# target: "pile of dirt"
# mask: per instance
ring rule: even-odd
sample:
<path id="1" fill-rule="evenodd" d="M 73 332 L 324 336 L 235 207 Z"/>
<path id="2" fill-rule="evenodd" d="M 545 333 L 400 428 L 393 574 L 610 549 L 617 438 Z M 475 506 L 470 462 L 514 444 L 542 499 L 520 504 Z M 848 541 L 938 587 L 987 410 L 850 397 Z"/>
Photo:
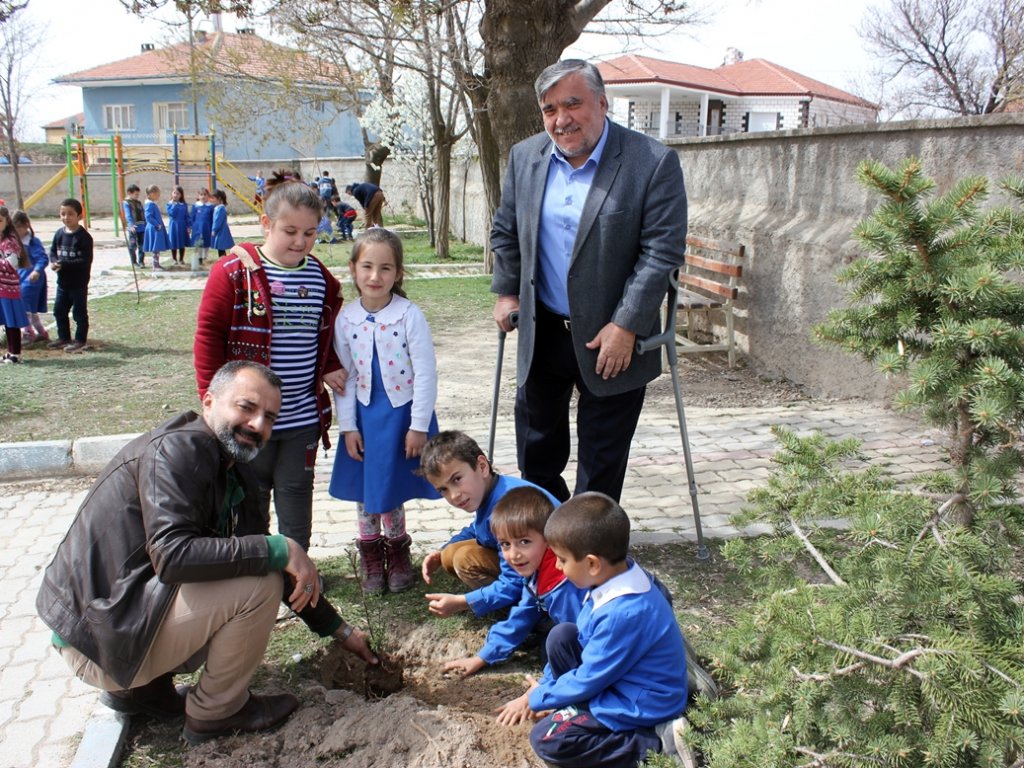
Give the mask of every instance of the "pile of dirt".
<path id="1" fill-rule="evenodd" d="M 399 634 L 403 639 L 391 663 L 403 667 L 405 688 L 385 697 L 364 695 L 366 684 L 363 665 L 335 644 L 327 647 L 318 657 L 310 660 L 309 669 L 317 670 L 321 681 L 305 681 L 292 690 L 301 698 L 301 707 L 280 729 L 271 733 L 226 738 L 192 748 L 185 752 L 183 765 L 193 768 L 365 768 L 382 766 L 412 768 L 544 768 L 529 748 L 529 723 L 506 728 L 495 721 L 494 710 L 522 692 L 522 674 L 505 668 L 464 679 L 443 674 L 443 660 L 473 653 L 482 641 L 484 630 L 445 634 L 434 621 L 407 627 Z"/>

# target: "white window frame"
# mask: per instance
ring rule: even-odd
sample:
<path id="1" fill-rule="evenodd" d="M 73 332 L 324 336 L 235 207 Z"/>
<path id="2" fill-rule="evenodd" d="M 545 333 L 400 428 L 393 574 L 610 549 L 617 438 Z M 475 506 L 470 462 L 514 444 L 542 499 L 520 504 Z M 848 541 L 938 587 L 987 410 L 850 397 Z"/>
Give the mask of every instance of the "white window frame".
<path id="1" fill-rule="evenodd" d="M 181 132 L 189 130 L 189 118 L 190 104 L 186 102 L 162 102 L 153 104 L 153 122 L 155 131 L 176 132 Z M 180 123 L 171 119 L 172 115 L 182 118 Z"/>
<path id="2" fill-rule="evenodd" d="M 107 131 L 121 132 L 136 131 L 135 116 L 135 108 L 133 104 L 110 104 L 104 106 L 104 126 Z"/>

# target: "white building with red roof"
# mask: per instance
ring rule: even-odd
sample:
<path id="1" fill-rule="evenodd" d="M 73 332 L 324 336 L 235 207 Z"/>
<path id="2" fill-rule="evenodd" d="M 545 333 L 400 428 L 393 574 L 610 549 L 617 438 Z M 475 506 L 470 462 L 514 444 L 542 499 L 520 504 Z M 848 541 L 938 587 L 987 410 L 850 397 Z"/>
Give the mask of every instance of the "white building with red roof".
<path id="1" fill-rule="evenodd" d="M 604 80 L 613 118 L 634 129 L 662 139 L 735 133 L 756 132 L 876 122 L 879 108 L 866 100 L 763 59 L 742 60 L 742 54 L 732 50 L 727 64 L 713 69 L 637 55 L 625 55 L 597 64 Z"/>

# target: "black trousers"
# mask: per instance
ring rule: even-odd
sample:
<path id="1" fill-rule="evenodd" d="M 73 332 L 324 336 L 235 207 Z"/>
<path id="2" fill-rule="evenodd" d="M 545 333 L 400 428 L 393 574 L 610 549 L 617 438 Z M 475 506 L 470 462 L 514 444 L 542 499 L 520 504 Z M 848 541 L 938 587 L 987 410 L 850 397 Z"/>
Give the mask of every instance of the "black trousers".
<path id="1" fill-rule="evenodd" d="M 591 768 L 598 765 L 604 768 L 633 768 L 643 761 L 648 750 L 661 751 L 661 741 L 652 727 L 641 727 L 631 730 L 615 732 L 598 722 L 587 708 L 587 701 L 557 710 L 539 721 L 531 730 L 530 740 L 535 752 L 547 765 L 562 768 Z M 582 662 L 582 647 L 579 642 L 576 624 L 560 623 L 551 630 L 546 645 L 551 673 L 555 679 L 580 666 Z"/>
<path id="2" fill-rule="evenodd" d="M 534 354 L 527 380 L 516 392 L 515 415 L 518 465 L 523 477 L 547 490 L 562 502 L 571 496 L 562 475 L 570 457 L 570 403 L 574 388 L 579 392 L 576 426 L 577 436 L 577 475 L 574 493 L 600 491 L 618 501 L 621 495 L 631 443 L 643 404 L 646 388 L 642 387 L 617 395 L 603 397 L 593 394 L 583 382 L 573 349 L 571 332 L 561 317 L 538 305 Z"/>

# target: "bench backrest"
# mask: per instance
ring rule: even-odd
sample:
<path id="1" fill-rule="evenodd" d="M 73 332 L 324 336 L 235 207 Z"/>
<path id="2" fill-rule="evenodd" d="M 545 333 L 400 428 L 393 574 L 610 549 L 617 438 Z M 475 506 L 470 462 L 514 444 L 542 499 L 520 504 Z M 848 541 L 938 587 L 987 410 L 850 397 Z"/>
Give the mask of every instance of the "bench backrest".
<path id="1" fill-rule="evenodd" d="M 679 276 L 680 288 L 684 290 L 694 290 L 726 300 L 734 300 L 738 295 L 738 283 L 743 271 L 742 261 L 745 255 L 745 246 L 736 242 L 715 240 L 687 234 L 686 264 Z"/>

